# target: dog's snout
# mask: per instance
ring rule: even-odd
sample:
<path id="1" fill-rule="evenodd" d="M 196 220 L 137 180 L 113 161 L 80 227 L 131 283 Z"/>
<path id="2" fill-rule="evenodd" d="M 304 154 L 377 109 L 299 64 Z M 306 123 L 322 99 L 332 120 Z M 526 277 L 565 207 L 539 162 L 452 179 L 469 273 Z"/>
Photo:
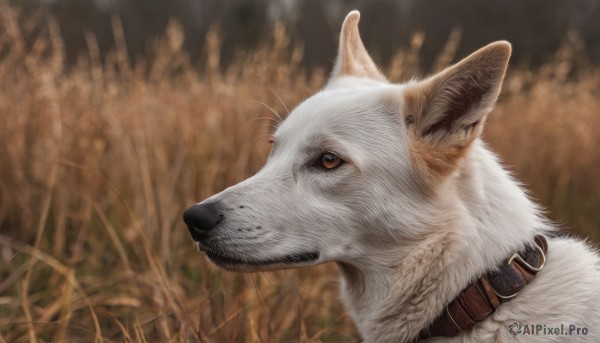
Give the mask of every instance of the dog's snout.
<path id="1" fill-rule="evenodd" d="M 217 205 L 215 202 L 194 205 L 186 210 L 183 214 L 183 220 L 187 226 L 192 237 L 196 242 L 207 237 L 209 231 L 210 231 L 223 219 L 223 215 L 219 210 Z"/>

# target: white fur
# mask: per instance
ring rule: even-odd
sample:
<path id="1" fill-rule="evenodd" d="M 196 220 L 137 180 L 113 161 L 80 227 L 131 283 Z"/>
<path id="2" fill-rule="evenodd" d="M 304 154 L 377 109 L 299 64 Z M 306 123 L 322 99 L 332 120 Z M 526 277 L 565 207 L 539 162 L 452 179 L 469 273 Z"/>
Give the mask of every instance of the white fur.
<path id="1" fill-rule="evenodd" d="M 301 266 L 333 261 L 339 265 L 341 272 L 341 295 L 365 342 L 409 342 L 440 313 L 449 302 L 471 282 L 532 240 L 536 234 L 554 235 L 555 230 L 525 193 L 478 137 L 483 122 L 473 130 L 451 132 L 453 145 L 466 134 L 468 149 L 449 173 L 431 182 L 428 191 L 417 181 L 419 174 L 411 160 L 411 139 L 402 95 L 415 84 L 391 84 L 380 77 L 334 75 L 325 88 L 298 106 L 276 131 L 274 148 L 264 168 L 252 177 L 208 199 L 228 209 L 222 222 L 212 231 L 210 243 L 200 244 L 200 248 L 255 263 L 222 266 L 229 269 L 247 271 Z M 549 251 L 545 269 L 513 299 L 501 305 L 494 314 L 470 331 L 453 338 L 430 339 L 437 342 L 548 342 L 579 341 L 600 342 L 599 257 L 587 244 L 571 238 L 549 238 Z M 515 321 L 525 324 L 576 325 L 588 328 L 588 336 L 512 336 L 507 327 Z M 326 171 L 313 167 L 322 152 L 333 152 L 348 162 L 334 171 Z M 307 263 L 272 263 L 282 256 L 318 251 L 319 259 Z M 483 99 L 478 120 L 486 115 L 496 98 L 503 72 Z M 441 139 L 434 144 L 450 144 Z M 338 58 L 337 74 L 342 69 Z M 257 261 L 272 261 L 262 266 Z"/>

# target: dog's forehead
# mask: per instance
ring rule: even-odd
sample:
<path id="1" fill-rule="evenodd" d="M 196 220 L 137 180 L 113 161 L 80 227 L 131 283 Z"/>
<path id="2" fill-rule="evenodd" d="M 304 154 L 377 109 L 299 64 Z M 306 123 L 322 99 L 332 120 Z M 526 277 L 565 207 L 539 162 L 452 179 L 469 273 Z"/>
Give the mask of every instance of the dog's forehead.
<path id="1" fill-rule="evenodd" d="M 369 116 L 376 116 L 378 110 L 390 104 L 385 102 L 386 95 L 391 93 L 393 87 L 397 92 L 399 86 L 370 80 L 348 78 L 342 82 L 331 83 L 321 91 L 312 96 L 296 107 L 279 127 L 274 135 L 277 141 L 293 141 L 302 137 L 325 135 L 333 130 L 338 126 L 353 123 L 359 125 L 363 122 L 370 120 Z"/>

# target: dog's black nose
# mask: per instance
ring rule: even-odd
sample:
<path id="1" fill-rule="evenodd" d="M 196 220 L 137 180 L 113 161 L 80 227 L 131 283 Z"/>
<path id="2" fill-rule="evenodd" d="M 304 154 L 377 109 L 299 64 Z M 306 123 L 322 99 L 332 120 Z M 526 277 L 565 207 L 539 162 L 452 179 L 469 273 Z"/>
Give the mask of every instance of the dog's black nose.
<path id="1" fill-rule="evenodd" d="M 214 228 L 223 218 L 223 215 L 219 212 L 217 204 L 214 202 L 194 205 L 186 210 L 183 214 L 183 220 L 186 224 L 192 237 L 196 242 L 208 236 L 208 232 Z"/>

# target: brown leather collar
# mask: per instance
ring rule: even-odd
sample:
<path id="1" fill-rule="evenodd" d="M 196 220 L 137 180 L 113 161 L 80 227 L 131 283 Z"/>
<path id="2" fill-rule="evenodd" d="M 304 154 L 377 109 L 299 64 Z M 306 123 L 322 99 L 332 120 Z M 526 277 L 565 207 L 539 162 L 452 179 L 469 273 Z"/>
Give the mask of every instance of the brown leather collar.
<path id="1" fill-rule="evenodd" d="M 516 296 L 518 292 L 534 279 L 536 275 L 544 266 L 548 247 L 546 239 L 539 235 L 534 238 L 535 245 L 527 245 L 524 251 L 514 254 L 503 262 L 496 270 L 488 272 L 464 289 L 444 310 L 431 324 L 420 332 L 419 338 L 424 339 L 434 337 L 452 337 L 471 329 L 479 322 L 484 320 L 490 316 L 498 306 Z"/>

